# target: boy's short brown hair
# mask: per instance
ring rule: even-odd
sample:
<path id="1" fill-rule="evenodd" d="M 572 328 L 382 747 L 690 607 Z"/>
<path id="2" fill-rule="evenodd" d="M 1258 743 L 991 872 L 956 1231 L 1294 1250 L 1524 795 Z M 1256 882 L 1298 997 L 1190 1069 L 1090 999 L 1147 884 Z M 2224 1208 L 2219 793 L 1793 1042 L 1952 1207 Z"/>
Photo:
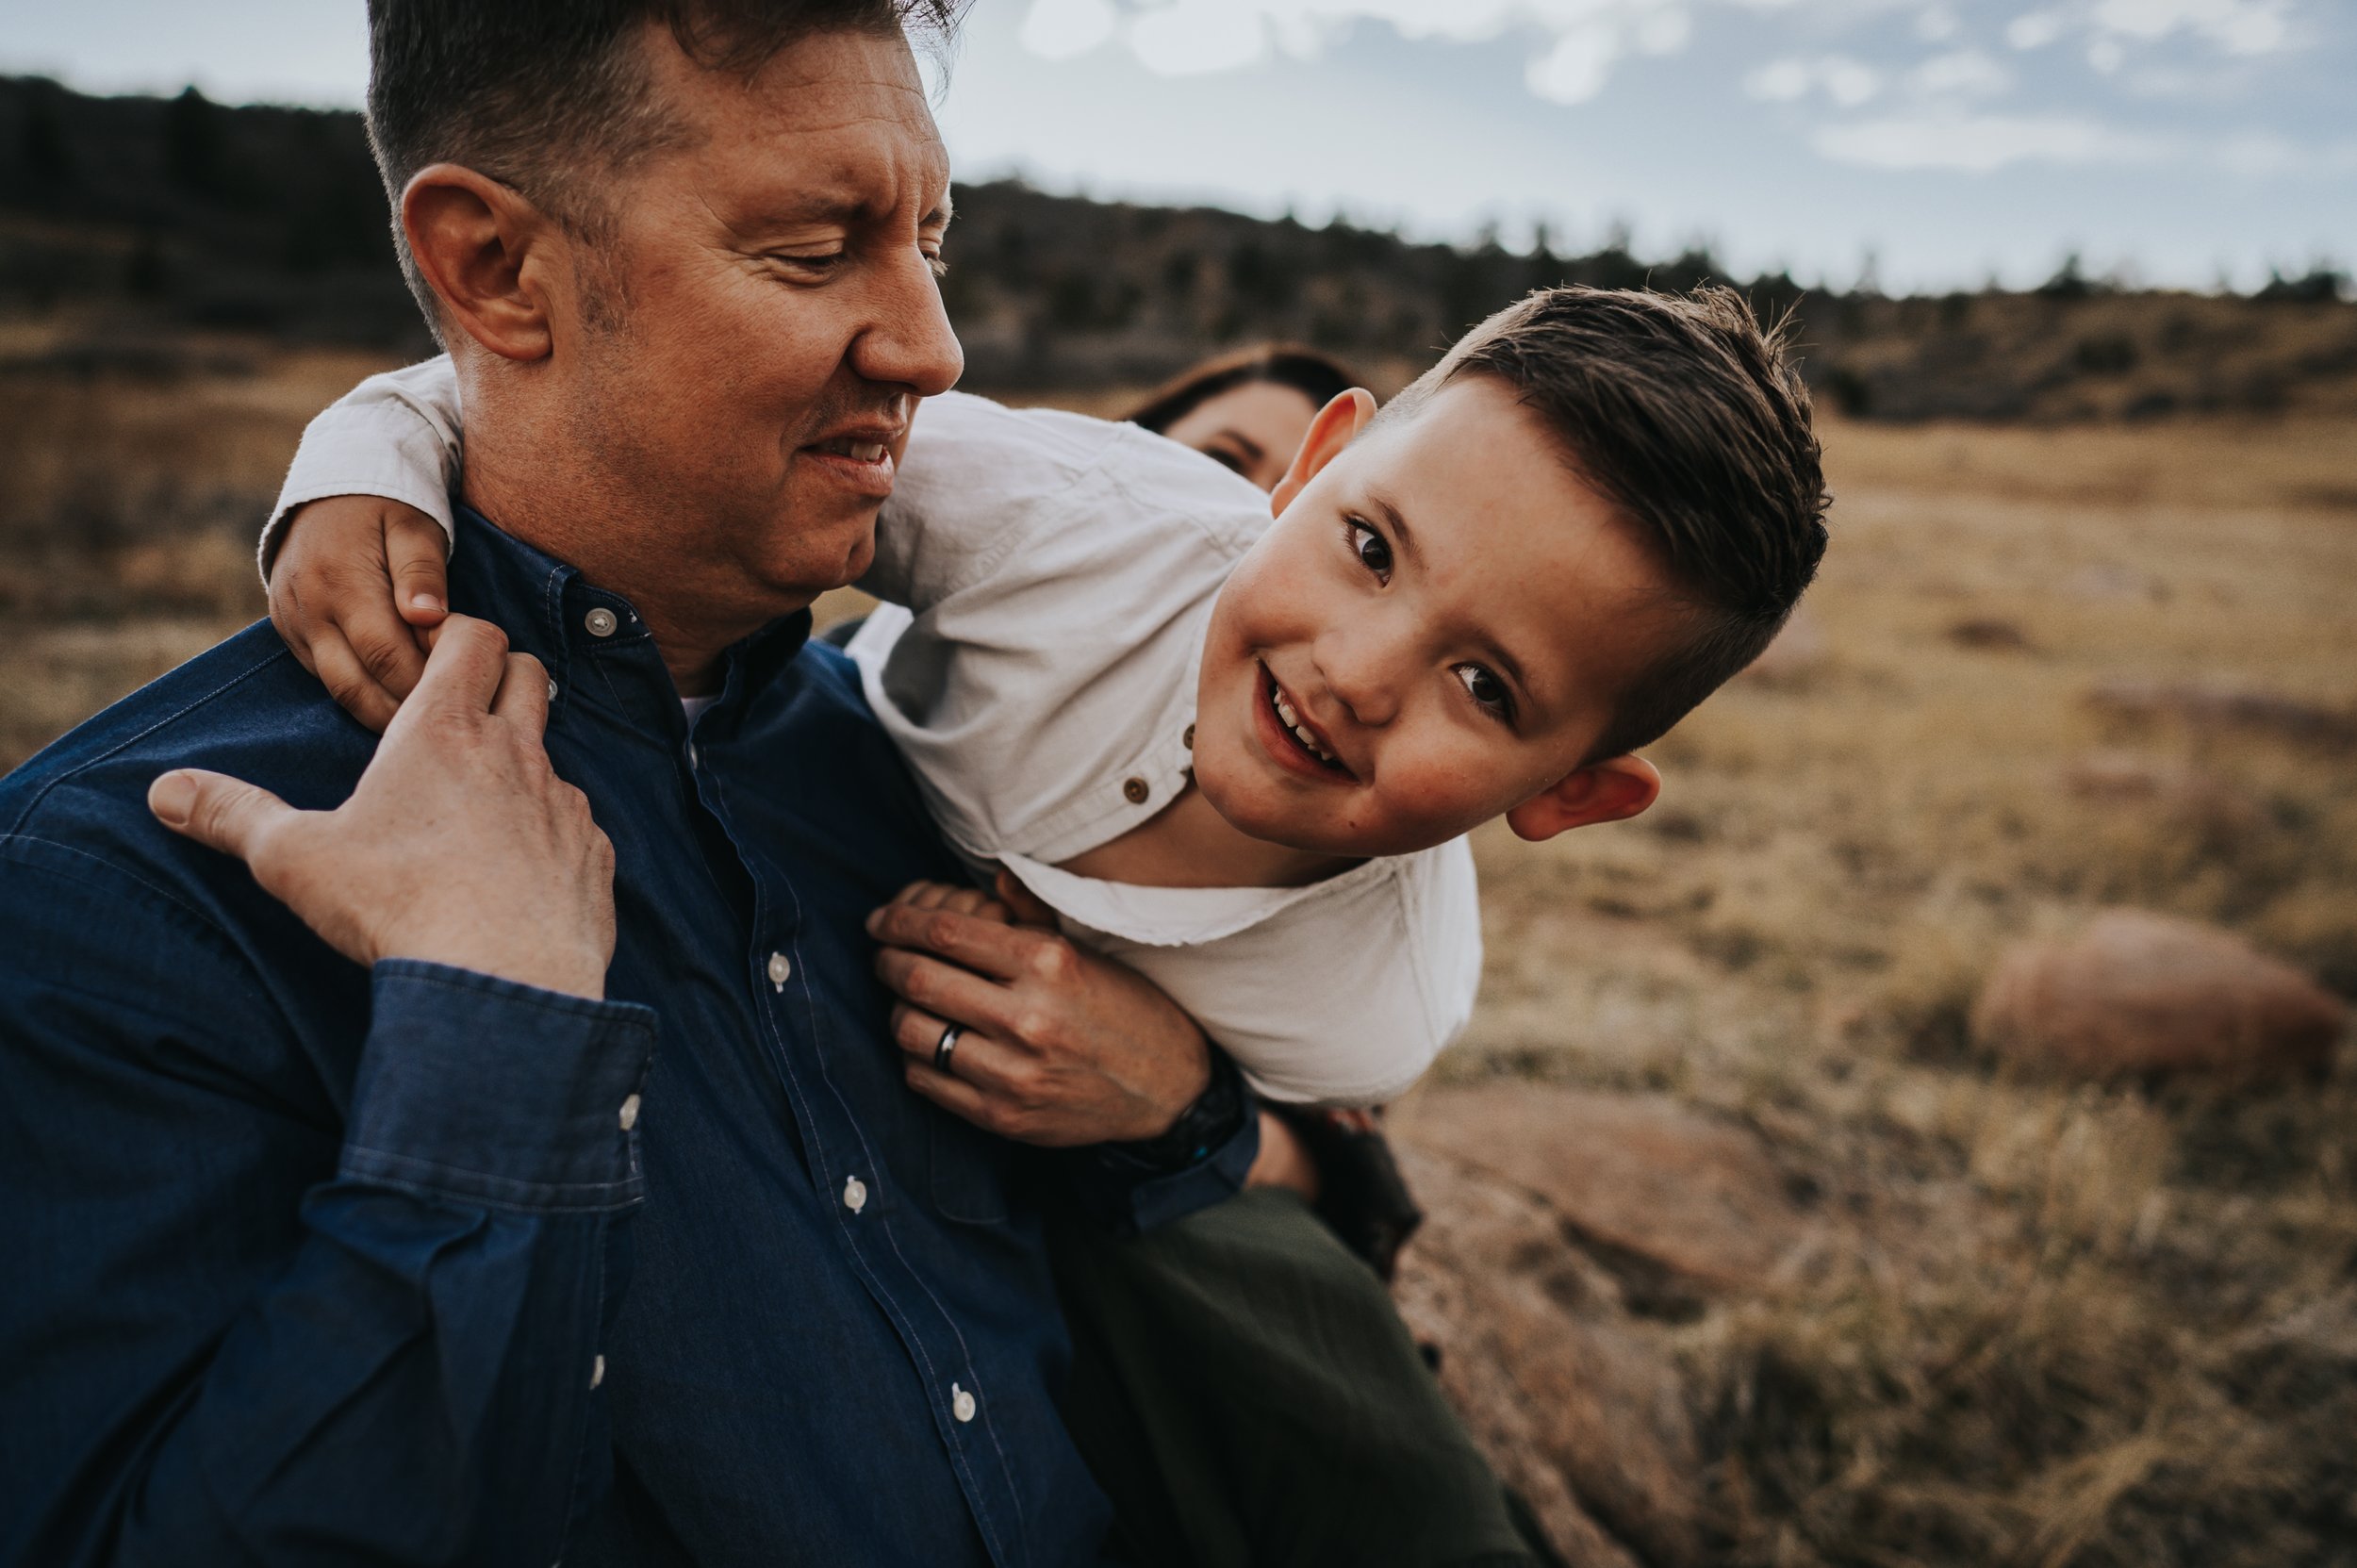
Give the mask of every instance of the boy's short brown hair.
<path id="1" fill-rule="evenodd" d="M 1492 375 L 1508 384 L 1557 437 L 1575 471 L 1643 531 L 1693 615 L 1689 635 L 1631 684 L 1589 760 L 1620 754 L 1653 742 L 1766 649 L 1812 579 L 1827 544 L 1826 496 L 1808 392 L 1788 357 L 1785 323 L 1763 332 L 1748 304 L 1732 289 L 1709 286 L 1684 296 L 1568 286 L 1536 292 L 1480 323 L 1383 411 L 1382 420 L 1409 417 L 1437 390 L 1465 374 Z"/>

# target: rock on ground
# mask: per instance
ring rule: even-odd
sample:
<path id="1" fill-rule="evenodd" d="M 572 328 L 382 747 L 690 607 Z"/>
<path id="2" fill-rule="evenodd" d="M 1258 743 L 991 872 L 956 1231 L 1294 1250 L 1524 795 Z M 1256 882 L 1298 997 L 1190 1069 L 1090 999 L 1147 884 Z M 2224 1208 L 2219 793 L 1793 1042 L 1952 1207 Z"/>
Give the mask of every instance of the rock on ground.
<path id="1" fill-rule="evenodd" d="M 1613 1094 L 1526 1083 L 1488 1084 L 1429 1092 L 1402 1106 L 1391 1124 L 1398 1141 L 1450 1159 L 1541 1199 L 1591 1247 L 1606 1252 L 1641 1290 L 1645 1274 L 1659 1272 L 1664 1290 L 1687 1283 L 1713 1289 L 1763 1287 L 1809 1233 L 1810 1221 L 1789 1195 L 1783 1174 L 1751 1132 L 1661 1096 Z"/>
<path id="2" fill-rule="evenodd" d="M 2275 1077 L 2324 1068 L 2348 1025 L 2348 1006 L 2300 972 L 2216 928 L 2146 912 L 2120 909 L 2103 914 L 2072 938 L 2025 941 L 2006 954 L 1987 981 L 1973 1010 L 1974 1036 L 2010 1061 L 2042 1069 L 2095 1079 L 2192 1070 L 2233 1077 Z"/>
<path id="3" fill-rule="evenodd" d="M 1404 1256 L 1394 1292 L 1403 1315 L 1419 1339 L 1440 1348 L 1442 1389 L 1501 1478 L 1522 1494 L 1565 1560 L 1576 1568 L 1677 1568 L 1700 1558 L 1701 1464 L 1680 1379 L 1650 1327 L 1627 1312 L 1613 1279 L 1581 1254 L 1545 1206 L 1444 1158 L 1403 1149 L 1403 1168 L 1429 1216 Z"/>

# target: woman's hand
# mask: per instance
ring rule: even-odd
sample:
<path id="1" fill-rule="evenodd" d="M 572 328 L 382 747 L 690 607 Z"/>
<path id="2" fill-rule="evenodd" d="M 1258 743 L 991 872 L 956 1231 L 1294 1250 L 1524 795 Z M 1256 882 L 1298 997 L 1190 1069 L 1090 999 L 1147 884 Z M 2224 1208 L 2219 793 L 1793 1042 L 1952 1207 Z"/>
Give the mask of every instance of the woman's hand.
<path id="1" fill-rule="evenodd" d="M 1051 912 L 1002 872 L 995 900 L 975 890 L 919 883 L 870 916 L 867 929 L 882 945 L 876 972 L 900 1000 L 893 1015 L 894 1040 L 906 1054 L 905 1074 L 911 1088 L 989 1132 L 1046 1147 L 1145 1140 L 1163 1133 L 1210 1083 L 1210 1048 L 1194 1021 L 1154 984 L 1121 965 L 1079 948 L 1053 929 Z M 961 1028 L 948 1073 L 932 1065 L 943 1032 L 953 1022 Z"/>
<path id="2" fill-rule="evenodd" d="M 425 634 L 447 616 L 446 536 L 434 519 L 402 503 L 373 496 L 349 495 L 311 501 L 287 518 L 268 579 L 270 619 L 295 656 L 357 720 L 381 734 L 416 685 L 427 662 Z"/>

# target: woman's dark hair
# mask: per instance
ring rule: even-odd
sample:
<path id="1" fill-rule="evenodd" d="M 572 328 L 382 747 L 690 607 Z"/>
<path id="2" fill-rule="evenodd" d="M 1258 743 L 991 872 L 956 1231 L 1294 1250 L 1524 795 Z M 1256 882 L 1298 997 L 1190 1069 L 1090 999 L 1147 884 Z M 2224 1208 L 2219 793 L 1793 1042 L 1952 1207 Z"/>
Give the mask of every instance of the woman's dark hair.
<path id="1" fill-rule="evenodd" d="M 1208 400 L 1241 386 L 1266 381 L 1302 392 L 1315 408 L 1321 408 L 1343 391 L 1363 384 L 1339 361 L 1310 347 L 1284 343 L 1268 343 L 1250 346 L 1203 360 L 1154 392 L 1146 402 L 1124 417 L 1129 421 L 1160 435 Z"/>

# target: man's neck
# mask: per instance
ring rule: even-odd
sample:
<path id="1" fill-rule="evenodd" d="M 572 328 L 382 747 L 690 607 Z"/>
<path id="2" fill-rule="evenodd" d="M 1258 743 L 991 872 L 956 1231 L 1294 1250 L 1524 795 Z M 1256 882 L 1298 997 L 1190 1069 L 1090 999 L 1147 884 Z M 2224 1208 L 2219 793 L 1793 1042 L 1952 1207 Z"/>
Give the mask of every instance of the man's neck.
<path id="1" fill-rule="evenodd" d="M 737 584 L 734 591 L 701 592 L 699 584 L 682 580 L 682 562 L 665 556 L 660 540 L 622 520 L 624 510 L 610 498 L 509 481 L 497 462 L 479 462 L 471 446 L 461 495 L 466 503 L 509 535 L 578 570 L 588 584 L 625 597 L 645 625 L 681 696 L 717 696 L 722 685 L 724 654 L 729 648 L 796 606 L 755 601 Z"/>

